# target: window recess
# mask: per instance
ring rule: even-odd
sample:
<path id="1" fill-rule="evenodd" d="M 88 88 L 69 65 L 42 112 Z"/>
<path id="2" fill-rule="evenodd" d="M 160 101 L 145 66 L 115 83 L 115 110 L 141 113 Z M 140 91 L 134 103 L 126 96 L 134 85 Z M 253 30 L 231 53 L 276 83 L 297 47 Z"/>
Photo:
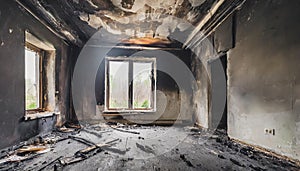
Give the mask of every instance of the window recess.
<path id="1" fill-rule="evenodd" d="M 106 57 L 105 88 L 105 112 L 154 112 L 156 109 L 156 58 L 134 57 L 129 58 L 123 57 Z"/>
<path id="2" fill-rule="evenodd" d="M 24 75 L 25 79 L 24 86 L 24 97 L 25 95 L 24 109 L 25 119 L 27 118 L 31 119 L 35 118 L 52 116 L 54 113 L 58 115 L 59 111 L 56 105 L 55 88 L 55 53 L 56 51 L 53 45 L 45 41 L 43 41 L 26 30 L 25 32 L 24 61 Z"/>
<path id="3" fill-rule="evenodd" d="M 42 110 L 42 93 L 43 95 L 42 88 L 42 66 L 43 51 L 40 49 L 28 43 L 26 43 L 25 52 L 25 108 L 27 111 L 38 110 Z"/>

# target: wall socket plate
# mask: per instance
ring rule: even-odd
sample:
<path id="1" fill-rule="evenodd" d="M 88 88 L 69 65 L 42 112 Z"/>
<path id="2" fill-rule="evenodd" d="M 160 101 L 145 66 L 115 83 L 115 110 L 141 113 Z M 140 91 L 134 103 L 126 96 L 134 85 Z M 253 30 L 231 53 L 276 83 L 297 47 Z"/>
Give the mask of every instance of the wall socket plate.
<path id="1" fill-rule="evenodd" d="M 265 135 L 271 135 L 275 136 L 275 129 L 273 128 L 266 128 L 264 129 Z"/>

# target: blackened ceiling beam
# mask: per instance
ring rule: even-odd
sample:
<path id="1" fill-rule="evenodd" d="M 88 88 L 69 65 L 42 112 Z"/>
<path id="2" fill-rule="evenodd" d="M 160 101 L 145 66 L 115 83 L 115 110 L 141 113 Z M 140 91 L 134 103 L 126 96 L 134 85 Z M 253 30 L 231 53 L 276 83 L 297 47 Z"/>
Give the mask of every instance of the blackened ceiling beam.
<path id="1" fill-rule="evenodd" d="M 205 15 L 204 16 L 197 25 L 196 27 L 188 37 L 185 43 L 184 42 L 184 46 L 190 47 L 194 44 L 193 39 L 195 42 L 194 38 L 196 37 L 197 39 L 197 35 L 201 30 L 202 32 L 203 27 L 212 17 L 225 1 L 226 0 L 218 0 L 211 8 L 207 14 Z"/>
<path id="2" fill-rule="evenodd" d="M 17 4 L 18 3 L 22 9 L 24 9 L 31 15 L 36 19 L 49 30 L 59 38 L 64 39 L 62 40 L 67 40 L 67 39 L 54 30 L 53 31 L 52 27 L 49 26 L 46 22 L 42 20 L 33 13 L 25 6 L 23 4 L 16 0 Z"/>
<path id="3" fill-rule="evenodd" d="M 63 21 L 58 18 L 56 18 L 48 11 L 45 8 L 40 2 L 39 0 L 14 0 L 21 6 L 43 24 L 51 31 L 59 37 L 68 42 L 78 46 L 82 46 L 83 42 L 82 41 L 79 37 L 76 31 L 75 31 L 68 26 Z"/>
<path id="4" fill-rule="evenodd" d="M 191 48 L 196 47 L 220 25 L 224 21 L 236 10 L 242 6 L 242 4 L 247 0 L 219 0 L 217 3 L 212 6 L 209 13 L 203 17 L 203 19 L 198 23 L 196 27 L 193 31 L 188 37 L 185 43 L 184 44 L 184 48 L 188 47 Z"/>
<path id="5" fill-rule="evenodd" d="M 227 0 L 212 18 L 203 28 L 204 35 L 208 36 L 212 33 L 229 17 L 238 9 L 243 5 L 246 0 L 231 0 L 229 1 Z M 196 45 L 199 45 L 203 40 L 203 38 L 199 40 L 198 41 Z M 204 38 L 206 38 L 205 36 Z"/>
<path id="6" fill-rule="evenodd" d="M 47 11 L 51 12 L 51 13 L 54 17 L 59 18 L 65 22 L 65 24 L 66 24 L 74 30 L 75 30 L 77 34 L 80 37 L 78 38 L 84 42 L 85 42 L 97 31 L 96 29 L 90 26 L 85 22 L 81 20 L 78 16 L 79 11 L 78 10 L 78 9 L 74 7 L 73 1 L 59 0 L 54 0 L 56 1 L 50 0 L 44 0 L 41 2 Z"/>

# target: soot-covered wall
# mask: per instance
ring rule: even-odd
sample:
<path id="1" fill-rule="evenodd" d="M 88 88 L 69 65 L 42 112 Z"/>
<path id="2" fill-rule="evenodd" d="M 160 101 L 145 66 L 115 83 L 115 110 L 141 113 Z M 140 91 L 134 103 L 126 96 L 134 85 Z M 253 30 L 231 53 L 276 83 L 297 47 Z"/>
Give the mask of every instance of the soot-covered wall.
<path id="1" fill-rule="evenodd" d="M 147 113 L 135 115 L 126 115 L 122 117 L 129 121 L 137 123 L 150 123 L 154 121 L 167 121 L 186 120 L 191 121 L 193 113 L 193 92 L 192 81 L 193 74 L 191 70 L 191 51 L 177 49 L 175 50 L 151 50 L 139 50 L 127 49 L 113 48 L 105 55 L 112 57 L 116 56 L 143 57 L 156 57 L 157 73 L 156 84 L 157 88 L 156 95 L 156 107 L 157 111 L 152 113 Z M 79 96 L 82 99 L 87 99 L 80 101 L 84 104 L 77 105 L 76 113 L 79 119 L 80 120 L 93 121 L 103 119 L 104 99 L 104 85 L 105 81 L 104 77 L 105 73 L 105 64 L 104 60 L 99 65 L 95 80 L 90 83 L 85 80 L 82 87 L 91 87 L 93 86 L 88 84 L 95 84 L 95 91 L 88 95 L 86 92 Z M 96 56 L 106 49 L 103 47 L 89 47 L 88 54 L 85 56 L 93 56 L 89 58 L 96 61 L 100 59 Z M 95 105 L 92 99 L 94 96 L 97 100 Z M 179 112 L 182 115 L 179 117 Z"/>
<path id="2" fill-rule="evenodd" d="M 70 60 L 70 50 L 66 44 L 64 43 L 23 9 L 17 5 L 15 1 L 7 1 L 1 3 L 0 12 L 0 71 L 1 75 L 0 80 L 0 110 L 1 122 L 0 127 L 1 131 L 0 136 L 0 149 L 31 137 L 39 133 L 51 130 L 56 123 L 56 117 L 50 117 L 42 119 L 37 119 L 29 121 L 24 121 L 23 118 L 25 114 L 25 35 L 25 31 L 28 31 L 43 41 L 53 44 L 56 50 L 55 65 L 55 70 L 56 74 L 55 78 L 57 95 L 56 95 L 58 111 L 60 111 L 63 120 L 65 114 L 68 114 L 69 110 L 69 91 L 71 74 L 68 64 Z"/>
<path id="3" fill-rule="evenodd" d="M 296 0 L 287 1 L 283 0 L 248 0 L 237 14 L 236 23 L 236 41 L 235 48 L 229 51 L 228 57 L 228 133 L 230 137 L 243 141 L 247 143 L 260 146 L 290 157 L 296 159 L 300 160 L 300 72 L 299 68 L 300 58 L 300 24 L 299 20 L 300 12 L 300 1 Z"/>

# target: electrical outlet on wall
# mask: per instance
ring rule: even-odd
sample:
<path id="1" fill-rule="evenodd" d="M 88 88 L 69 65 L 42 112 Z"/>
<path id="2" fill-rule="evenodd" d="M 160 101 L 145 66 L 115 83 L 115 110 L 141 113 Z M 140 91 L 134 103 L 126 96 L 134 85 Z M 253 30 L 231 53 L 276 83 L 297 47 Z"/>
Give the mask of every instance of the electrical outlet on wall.
<path id="1" fill-rule="evenodd" d="M 274 128 L 272 129 L 266 128 L 264 129 L 265 135 L 271 135 L 275 136 L 275 129 Z"/>

